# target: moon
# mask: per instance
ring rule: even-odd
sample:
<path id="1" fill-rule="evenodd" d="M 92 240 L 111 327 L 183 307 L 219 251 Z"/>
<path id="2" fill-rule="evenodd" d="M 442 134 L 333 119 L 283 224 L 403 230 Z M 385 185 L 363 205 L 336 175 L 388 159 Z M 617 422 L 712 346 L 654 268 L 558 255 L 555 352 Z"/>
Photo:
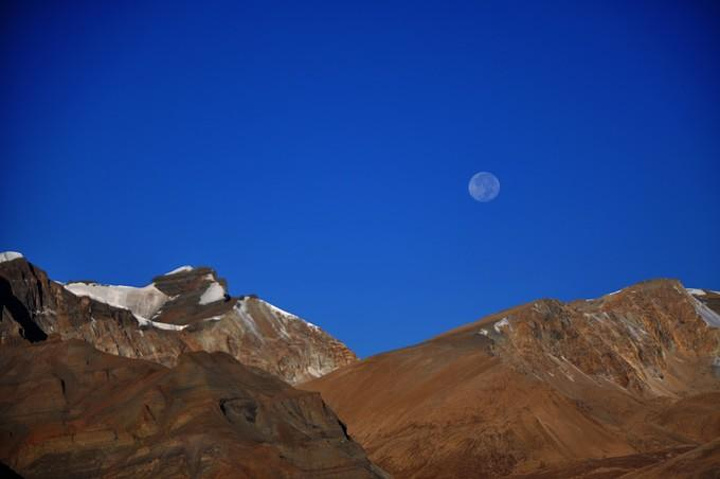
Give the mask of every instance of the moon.
<path id="1" fill-rule="evenodd" d="M 478 172 L 470 180 L 468 187 L 469 193 L 476 201 L 483 202 L 490 202 L 498 196 L 500 189 L 500 183 L 497 177 L 491 173 L 487 172 Z"/>

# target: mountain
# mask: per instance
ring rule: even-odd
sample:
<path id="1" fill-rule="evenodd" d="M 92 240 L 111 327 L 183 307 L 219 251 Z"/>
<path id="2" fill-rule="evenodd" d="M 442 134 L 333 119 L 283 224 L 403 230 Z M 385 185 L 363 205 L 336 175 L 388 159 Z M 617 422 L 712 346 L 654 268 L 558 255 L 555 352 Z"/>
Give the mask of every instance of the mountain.
<path id="1" fill-rule="evenodd" d="M 226 352 L 243 363 L 269 372 L 292 384 L 315 378 L 357 360 L 356 356 L 343 344 L 315 325 L 253 296 L 230 297 L 226 283 L 210 268 L 185 266 L 158 277 L 145 287 L 113 286 L 84 281 L 62 284 L 51 280 L 45 272 L 29 262 L 18 253 L 0 253 L 0 297 L 2 313 L 0 325 L 0 345 L 29 341 L 42 341 L 52 334 L 64 339 L 82 339 L 104 352 L 126 357 L 146 359 L 171 367 L 176 364 L 181 354 L 191 351 Z"/>
<path id="2" fill-rule="evenodd" d="M 543 299 L 497 313 L 414 346 L 359 361 L 349 349 L 316 326 L 255 296 L 230 297 L 226 282 L 211 268 L 185 266 L 155 278 L 146 287 L 112 286 L 89 281 L 57 282 L 17 253 L 0 253 L 0 442 L 0 470 L 30 477 L 387 477 L 385 470 L 401 478 L 486 477 L 554 478 L 559 477 L 718 477 L 720 473 L 720 292 L 689 288 L 674 280 L 649 280 L 596 299 L 567 302 Z"/>
<path id="3" fill-rule="evenodd" d="M 641 283 L 596 299 L 565 303 L 555 300 L 540 300 L 492 315 L 412 347 L 382 354 L 352 364 L 301 386 L 319 392 L 347 425 L 350 435 L 363 445 L 372 460 L 388 472 L 403 478 L 480 477 L 627 477 L 719 477 L 720 469 L 720 294 L 708 290 L 686 289 L 676 280 L 656 280 Z"/>
<path id="4" fill-rule="evenodd" d="M 8 474 L 10 468 L 24 477 L 103 477 L 126 478 L 154 477 L 311 478 L 383 478 L 386 474 L 369 462 L 362 448 L 347 436 L 344 426 L 317 394 L 298 390 L 270 374 L 243 365 L 226 353 L 191 352 L 180 355 L 172 369 L 150 361 L 120 357 L 100 352 L 84 341 L 73 339 L 62 341 L 56 336 L 33 344 L 3 344 L 0 353 L 0 458 Z"/>

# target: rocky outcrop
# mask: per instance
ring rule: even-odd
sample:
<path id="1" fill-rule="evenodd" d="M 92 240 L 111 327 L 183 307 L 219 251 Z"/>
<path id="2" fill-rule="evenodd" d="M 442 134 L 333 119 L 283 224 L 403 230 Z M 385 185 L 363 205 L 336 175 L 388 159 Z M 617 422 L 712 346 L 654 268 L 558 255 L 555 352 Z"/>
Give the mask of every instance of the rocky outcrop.
<path id="1" fill-rule="evenodd" d="M 3 345 L 0 356 L 0 460 L 24 477 L 128 477 L 206 477 L 259 478 L 294 477 L 381 478 L 385 474 L 369 462 L 362 448 L 347 436 L 344 426 L 323 402 L 319 394 L 296 390 L 272 375 L 243 365 L 225 353 L 194 352 L 181 355 L 173 368 L 142 360 L 124 358 L 99 352 L 84 341 L 51 339 L 33 344 Z"/>
<path id="2" fill-rule="evenodd" d="M 491 352 L 503 357 L 518 371 L 542 376 L 544 381 L 561 385 L 582 375 L 588 376 L 594 381 L 606 381 L 634 391 L 654 395 L 673 395 L 676 389 L 682 392 L 687 385 L 684 377 L 676 377 L 670 364 L 673 358 L 684 356 L 710 358 L 720 355 L 720 316 L 684 288 L 677 280 L 656 280 L 641 283 L 595 300 L 577 301 L 567 304 L 554 300 L 541 300 L 489 317 L 478 323 L 460 328 L 437 339 L 456 339 L 474 335 L 485 336 Z"/>
<path id="3" fill-rule="evenodd" d="M 82 339 L 104 352 L 126 357 L 147 359 L 168 366 L 175 365 L 179 356 L 188 351 L 226 352 L 242 362 L 269 372 L 291 383 L 297 383 L 320 376 L 356 360 L 355 355 L 344 345 L 318 327 L 255 297 L 230 297 L 224 280 L 209 268 L 186 268 L 155 278 L 152 283 L 142 288 L 102 285 L 90 282 L 58 283 L 50 280 L 45 272 L 20 257 L 13 257 L 0 263 L 0 344 L 4 345 L 27 341 L 42 341 L 49 335 L 57 335 L 63 339 Z"/>
<path id="4" fill-rule="evenodd" d="M 501 477 L 513 475 L 535 477 L 618 476 L 679 458 L 667 465 L 687 464 L 688 451 L 717 456 L 717 446 L 703 448 L 720 435 L 720 380 L 713 365 L 720 352 L 720 324 L 714 301 L 720 295 L 706 290 L 687 290 L 676 280 L 660 280 L 641 283 L 598 299 L 565 303 L 554 300 L 542 300 L 500 312 L 415 346 L 371 357 L 301 386 L 319 392 L 348 426 L 349 433 L 363 445 L 374 462 L 399 477 Z"/>

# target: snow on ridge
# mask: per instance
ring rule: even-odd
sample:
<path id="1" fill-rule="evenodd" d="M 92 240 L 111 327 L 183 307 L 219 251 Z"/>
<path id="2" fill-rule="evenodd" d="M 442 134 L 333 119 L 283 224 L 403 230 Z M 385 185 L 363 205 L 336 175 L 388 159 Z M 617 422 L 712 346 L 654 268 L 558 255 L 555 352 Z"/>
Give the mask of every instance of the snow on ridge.
<path id="1" fill-rule="evenodd" d="M 246 299 L 238 300 L 234 308 L 234 309 L 242 323 L 247 327 L 250 333 L 262 340 L 262 337 L 259 332 L 255 321 L 250 314 L 247 308 Z"/>
<path id="2" fill-rule="evenodd" d="M 301 319 L 305 324 L 311 328 L 316 330 L 320 332 L 321 328 L 315 324 L 303 319 L 299 318 L 297 319 Z"/>
<path id="3" fill-rule="evenodd" d="M 152 283 L 142 288 L 127 286 L 104 285 L 93 283 L 71 283 L 64 285 L 65 289 L 78 296 L 89 297 L 99 302 L 130 311 L 140 327 L 152 327 L 158 329 L 172 331 L 182 331 L 189 325 L 178 325 L 154 321 L 146 318 L 155 315 L 170 298 L 159 290 Z"/>
<path id="4" fill-rule="evenodd" d="M 0 253 L 0 263 L 5 262 L 11 261 L 17 259 L 24 258 L 24 257 L 21 253 L 13 251 L 6 251 Z"/>
<path id="5" fill-rule="evenodd" d="M 696 288 L 685 288 L 688 293 L 694 296 L 705 296 L 706 294 L 706 292 L 704 290 Z"/>
<path id="6" fill-rule="evenodd" d="M 700 301 L 693 297 L 692 298 L 693 304 L 697 313 L 709 327 L 714 328 L 720 328 L 720 315 Z"/>
<path id="7" fill-rule="evenodd" d="M 184 265 L 174 269 L 164 274 L 163 276 L 167 276 L 184 272 L 192 271 L 194 269 L 193 267 L 188 265 Z"/>
<path id="8" fill-rule="evenodd" d="M 263 300 L 258 300 L 261 302 L 273 312 L 277 314 L 301 321 L 305 324 L 312 329 L 320 331 L 320 329 L 317 325 L 305 320 L 294 314 L 284 310 L 274 305 Z"/>
<path id="9" fill-rule="evenodd" d="M 134 316 L 140 326 L 147 326 L 152 327 L 163 330 L 178 331 L 182 331 L 190 325 L 178 325 L 154 321 L 141 317 L 135 314 Z"/>
<path id="10" fill-rule="evenodd" d="M 224 299 L 226 293 L 224 288 L 218 282 L 212 282 L 201 296 L 199 300 L 199 305 L 204 305 L 208 304 Z"/>
<path id="11" fill-rule="evenodd" d="M 106 304 L 131 311 L 134 315 L 144 318 L 153 317 L 170 298 L 152 284 L 140 288 L 127 286 L 104 285 L 93 283 L 70 283 L 65 285 L 64 288 L 77 296 L 85 296 Z"/>
<path id="12" fill-rule="evenodd" d="M 300 318 L 298 316 L 292 313 L 291 313 L 263 300 L 259 300 L 259 301 L 275 313 L 285 316 L 296 318 Z"/>

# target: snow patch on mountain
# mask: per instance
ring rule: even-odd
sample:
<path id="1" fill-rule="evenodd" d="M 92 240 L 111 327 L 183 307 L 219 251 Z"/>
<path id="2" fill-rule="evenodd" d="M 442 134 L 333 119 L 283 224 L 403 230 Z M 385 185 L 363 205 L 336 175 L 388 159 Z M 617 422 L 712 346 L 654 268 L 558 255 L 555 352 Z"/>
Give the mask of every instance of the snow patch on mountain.
<path id="1" fill-rule="evenodd" d="M 694 296 L 705 296 L 706 294 L 706 292 L 704 290 L 696 288 L 686 288 L 686 291 L 690 294 Z"/>
<path id="2" fill-rule="evenodd" d="M 93 283 L 70 283 L 65 285 L 64 288 L 77 296 L 84 296 L 120 308 L 129 310 L 134 314 L 142 318 L 149 318 L 154 316 L 170 298 L 152 284 L 146 286 L 142 288 L 127 286 L 104 285 Z"/>
<path id="3" fill-rule="evenodd" d="M 8 251 L 0 253 L 0 263 L 5 262 L 11 261 L 17 259 L 23 258 L 24 257 L 21 253 L 12 251 Z"/>
<path id="4" fill-rule="evenodd" d="M 300 318 L 297 319 L 301 319 L 308 327 L 317 331 L 320 331 L 321 329 L 321 328 L 313 323 L 310 322 Z"/>
<path id="5" fill-rule="evenodd" d="M 199 303 L 200 305 L 204 305 L 208 304 L 224 299 L 226 293 L 224 288 L 218 282 L 212 282 L 208 287 L 204 293 L 200 296 Z"/>
<path id="6" fill-rule="evenodd" d="M 714 328 L 720 328 L 720 315 L 711 309 L 703 303 L 693 297 L 692 299 L 695 309 L 697 313 L 709 327 Z"/>
<path id="7" fill-rule="evenodd" d="M 259 300 L 263 304 L 274 313 L 283 316 L 293 319 L 301 321 L 307 326 L 312 329 L 317 330 L 321 330 L 318 326 L 310 322 L 305 320 L 294 314 L 284 310 L 278 307 L 263 300 Z"/>
<path id="8" fill-rule="evenodd" d="M 494 330 L 498 333 L 502 333 L 502 329 L 506 327 L 511 327 L 509 321 L 507 317 L 505 317 L 493 325 Z"/>
<path id="9" fill-rule="evenodd" d="M 263 304 L 269 309 L 275 313 L 278 314 L 285 316 L 296 318 L 298 318 L 298 316 L 282 309 L 267 302 L 263 300 L 258 300 Z"/>
<path id="10" fill-rule="evenodd" d="M 257 327 L 257 325 L 252 317 L 248 311 L 246 301 L 248 301 L 244 299 L 239 301 L 238 301 L 234 307 L 235 312 L 242 323 L 246 326 L 248 331 L 257 337 L 262 339 Z"/>
<path id="11" fill-rule="evenodd" d="M 164 276 L 167 276 L 184 272 L 188 272 L 193 270 L 194 268 L 193 267 L 188 265 L 184 265 L 170 271 L 164 274 Z"/>
<path id="12" fill-rule="evenodd" d="M 99 302 L 130 311 L 140 326 L 170 331 L 181 331 L 189 325 L 178 325 L 159 322 L 147 319 L 156 315 L 170 298 L 152 284 L 141 288 L 115 285 L 104 285 L 92 283 L 70 283 L 64 285 L 65 289 L 78 296 L 87 297 Z"/>
<path id="13" fill-rule="evenodd" d="M 150 320 L 139 316 L 134 314 L 134 316 L 140 326 L 152 327 L 163 330 L 176 331 L 181 331 L 190 325 L 177 325 L 166 323 L 159 322 Z"/>

